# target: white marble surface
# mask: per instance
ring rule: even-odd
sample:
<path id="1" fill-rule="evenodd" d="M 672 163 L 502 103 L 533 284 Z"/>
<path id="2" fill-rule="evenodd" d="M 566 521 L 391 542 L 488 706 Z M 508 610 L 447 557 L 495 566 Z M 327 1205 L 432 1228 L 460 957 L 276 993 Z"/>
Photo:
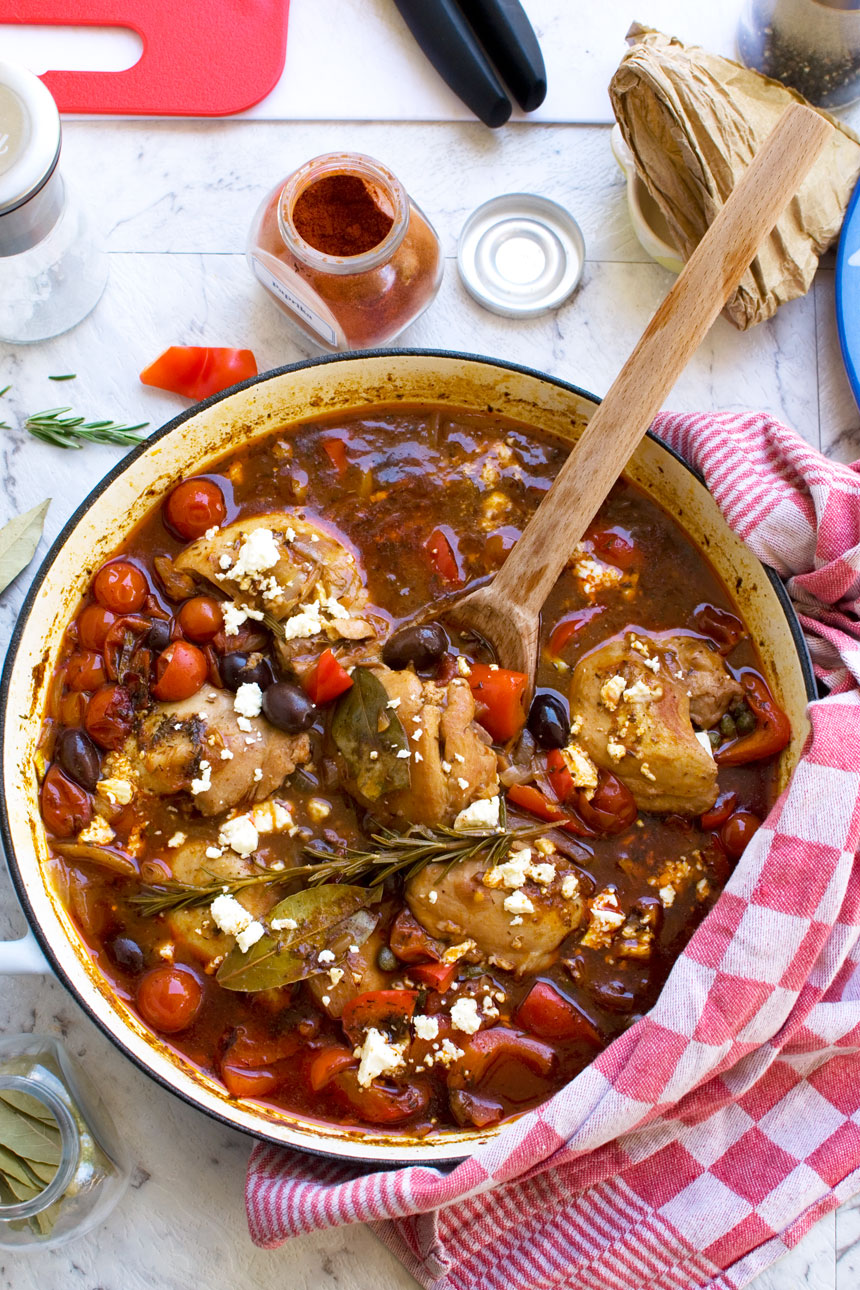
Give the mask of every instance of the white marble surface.
<path id="1" fill-rule="evenodd" d="M 292 165 L 331 148 L 356 148 L 381 157 L 397 172 L 440 229 L 448 261 L 441 297 L 403 339 L 406 344 L 466 349 L 529 363 L 602 393 L 671 280 L 666 272 L 646 259 L 628 225 L 623 189 L 603 128 L 512 126 L 494 135 L 470 124 L 71 123 L 65 133 L 65 171 L 82 189 L 107 236 L 112 256 L 112 279 L 99 309 L 77 329 L 49 344 L 23 349 L 0 345 L 0 384 L 14 387 L 0 403 L 0 418 L 15 426 L 24 414 L 66 401 L 89 415 L 162 423 L 184 402 L 138 385 L 138 370 L 170 343 L 243 344 L 254 348 L 262 369 L 302 356 L 279 314 L 248 274 L 242 253 L 246 229 L 259 199 Z M 101 1230 L 52 1254 L 18 1258 L 0 1253 L 1 1290 L 218 1290 L 239 1285 L 272 1290 L 288 1284 L 299 1290 L 405 1289 L 416 1284 L 364 1228 L 354 1228 L 303 1239 L 274 1253 L 254 1250 L 246 1234 L 241 1193 L 248 1143 L 156 1088 L 112 1047 L 56 982 L 46 978 L 16 978 L 0 983 L 0 1034 L 35 1029 L 59 1033 L 103 1088 L 138 1162 L 132 1190 Z M 766 407 L 843 461 L 860 455 L 860 419 L 842 373 L 834 335 L 832 268 L 823 268 L 809 296 L 782 309 L 776 320 L 742 336 L 720 320 L 667 403 L 682 408 Z M 579 293 L 556 314 L 514 324 L 479 310 L 460 286 L 452 257 L 464 215 L 495 192 L 518 189 L 542 192 L 568 205 L 583 227 L 589 255 Z M 52 496 L 45 541 L 50 540 L 119 450 L 93 447 L 76 454 L 51 449 L 14 430 L 0 432 L 5 484 L 2 518 Z M 860 1205 L 824 1219 L 787 1257 L 755 1281 L 756 1290 L 853 1290 L 860 1282 Z M 6 641 L 33 569 L 0 598 L 0 632 Z M 0 882 L 0 934 L 22 933 L 23 921 L 4 876 Z M 78 372 L 78 380 L 55 386 L 49 374 Z"/>

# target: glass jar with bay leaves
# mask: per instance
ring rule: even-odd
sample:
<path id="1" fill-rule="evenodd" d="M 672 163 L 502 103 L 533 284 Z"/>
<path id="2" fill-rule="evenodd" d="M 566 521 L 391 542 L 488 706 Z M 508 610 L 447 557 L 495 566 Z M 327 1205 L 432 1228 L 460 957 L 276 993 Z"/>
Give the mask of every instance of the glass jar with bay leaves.
<path id="1" fill-rule="evenodd" d="M 0 1249 L 53 1248 L 87 1231 L 104 1219 L 124 1192 L 129 1176 L 129 1162 L 109 1114 L 93 1086 L 55 1038 L 48 1036 L 24 1035 L 0 1040 Z"/>

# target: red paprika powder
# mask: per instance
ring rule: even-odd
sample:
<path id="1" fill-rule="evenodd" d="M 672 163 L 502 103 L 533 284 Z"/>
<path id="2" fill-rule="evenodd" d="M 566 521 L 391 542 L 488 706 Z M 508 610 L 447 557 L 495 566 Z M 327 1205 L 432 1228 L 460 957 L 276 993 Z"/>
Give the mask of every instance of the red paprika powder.
<path id="1" fill-rule="evenodd" d="M 291 322 L 320 348 L 333 351 L 385 345 L 422 313 L 436 295 L 441 280 L 442 260 L 438 239 L 431 225 L 391 172 L 373 159 L 358 154 L 329 154 L 307 163 L 271 192 L 257 212 L 248 241 L 249 266 Z"/>

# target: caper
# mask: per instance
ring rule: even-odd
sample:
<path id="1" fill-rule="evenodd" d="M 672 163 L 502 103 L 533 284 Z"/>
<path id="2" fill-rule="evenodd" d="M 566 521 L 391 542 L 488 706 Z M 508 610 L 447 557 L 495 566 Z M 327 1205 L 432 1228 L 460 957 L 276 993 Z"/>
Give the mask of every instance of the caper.
<path id="1" fill-rule="evenodd" d="M 735 736 L 737 732 L 736 724 L 733 718 L 727 713 L 722 718 L 720 722 L 720 731 L 724 737 L 731 738 Z"/>
<path id="2" fill-rule="evenodd" d="M 449 644 L 447 634 L 439 623 L 431 623 L 405 627 L 396 632 L 386 641 L 382 651 L 383 660 L 391 669 L 400 670 L 412 663 L 417 671 L 425 671 L 435 667 L 446 652 Z"/>
<path id="3" fill-rule="evenodd" d="M 223 683 L 231 691 L 237 691 L 242 684 L 255 683 L 264 691 L 274 683 L 274 676 L 271 665 L 263 655 L 255 653 L 234 652 L 223 656 L 220 662 L 220 672 Z"/>
<path id="4" fill-rule="evenodd" d="M 85 731 L 79 728 L 69 728 L 61 731 L 56 739 L 54 753 L 55 759 L 70 779 L 89 791 L 94 790 L 100 777 L 101 761 L 99 753 L 93 741 Z"/>
<path id="5" fill-rule="evenodd" d="M 755 730 L 757 724 L 755 716 L 748 707 L 743 708 L 735 718 L 735 722 L 738 733 L 743 735 L 748 734 Z"/>
<path id="6" fill-rule="evenodd" d="M 295 735 L 307 730 L 314 722 L 318 713 L 318 709 L 299 686 L 286 682 L 276 682 L 266 688 L 263 696 L 262 709 L 264 715 L 271 724 L 289 734 Z"/>
<path id="7" fill-rule="evenodd" d="M 545 691 L 537 694 L 531 704 L 526 726 L 539 746 L 546 749 L 560 748 L 565 746 L 568 742 L 570 730 L 568 715 L 564 702 L 557 694 Z"/>
<path id="8" fill-rule="evenodd" d="M 379 950 L 377 956 L 377 965 L 380 970 L 387 972 L 395 971 L 399 966 L 398 960 L 388 945 L 382 945 Z"/>

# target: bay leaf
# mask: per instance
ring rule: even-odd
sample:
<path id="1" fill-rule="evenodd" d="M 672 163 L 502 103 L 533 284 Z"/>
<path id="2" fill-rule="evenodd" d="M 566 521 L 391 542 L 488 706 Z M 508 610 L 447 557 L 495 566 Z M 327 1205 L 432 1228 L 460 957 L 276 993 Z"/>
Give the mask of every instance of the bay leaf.
<path id="1" fill-rule="evenodd" d="M 256 992 L 296 982 L 332 966 L 348 952 L 349 944 L 360 944 L 371 934 L 377 918 L 367 919 L 368 906 L 380 900 L 381 890 L 345 885 L 333 884 L 306 889 L 284 898 L 270 913 L 267 922 L 290 918 L 297 923 L 296 929 L 285 929 L 265 935 L 245 952 L 235 946 L 219 967 L 216 979 L 223 988 L 244 992 Z M 319 964 L 319 953 L 327 948 L 336 955 L 332 963 Z"/>
<path id="2" fill-rule="evenodd" d="M 31 1118 L 55 1126 L 56 1122 L 52 1113 L 39 1099 L 13 1089 L 0 1089 L 0 1099 Z"/>
<path id="3" fill-rule="evenodd" d="M 396 711 L 387 707 L 389 701 L 387 692 L 373 670 L 357 666 L 352 673 L 353 685 L 339 700 L 332 719 L 331 732 L 332 738 L 346 765 L 347 774 L 365 798 L 375 802 L 383 793 L 407 789 L 410 784 L 410 759 L 396 754 L 409 750 L 408 738 Z"/>
<path id="4" fill-rule="evenodd" d="M 0 1144 L 22 1159 L 58 1166 L 61 1156 L 59 1131 L 54 1120 L 51 1124 L 33 1119 L 2 1102 L 0 1106 Z"/>
<path id="5" fill-rule="evenodd" d="M 51 500 L 47 499 L 23 514 L 14 517 L 0 529 L 0 591 L 3 591 L 30 562 L 35 554 L 44 526 L 44 522 Z"/>
<path id="6" fill-rule="evenodd" d="M 28 1182 L 22 1182 L 13 1174 L 2 1172 L 2 1176 L 6 1185 L 15 1197 L 18 1202 L 28 1201 L 37 1196 L 44 1189 L 39 1185 Z"/>
<path id="7" fill-rule="evenodd" d="M 43 1186 L 42 1180 L 34 1174 L 25 1161 L 4 1146 L 0 1145 L 0 1171 L 6 1178 L 8 1183 L 13 1178 L 37 1191 L 42 1190 Z M 56 1172 L 55 1168 L 51 1173 L 51 1177 Z"/>

